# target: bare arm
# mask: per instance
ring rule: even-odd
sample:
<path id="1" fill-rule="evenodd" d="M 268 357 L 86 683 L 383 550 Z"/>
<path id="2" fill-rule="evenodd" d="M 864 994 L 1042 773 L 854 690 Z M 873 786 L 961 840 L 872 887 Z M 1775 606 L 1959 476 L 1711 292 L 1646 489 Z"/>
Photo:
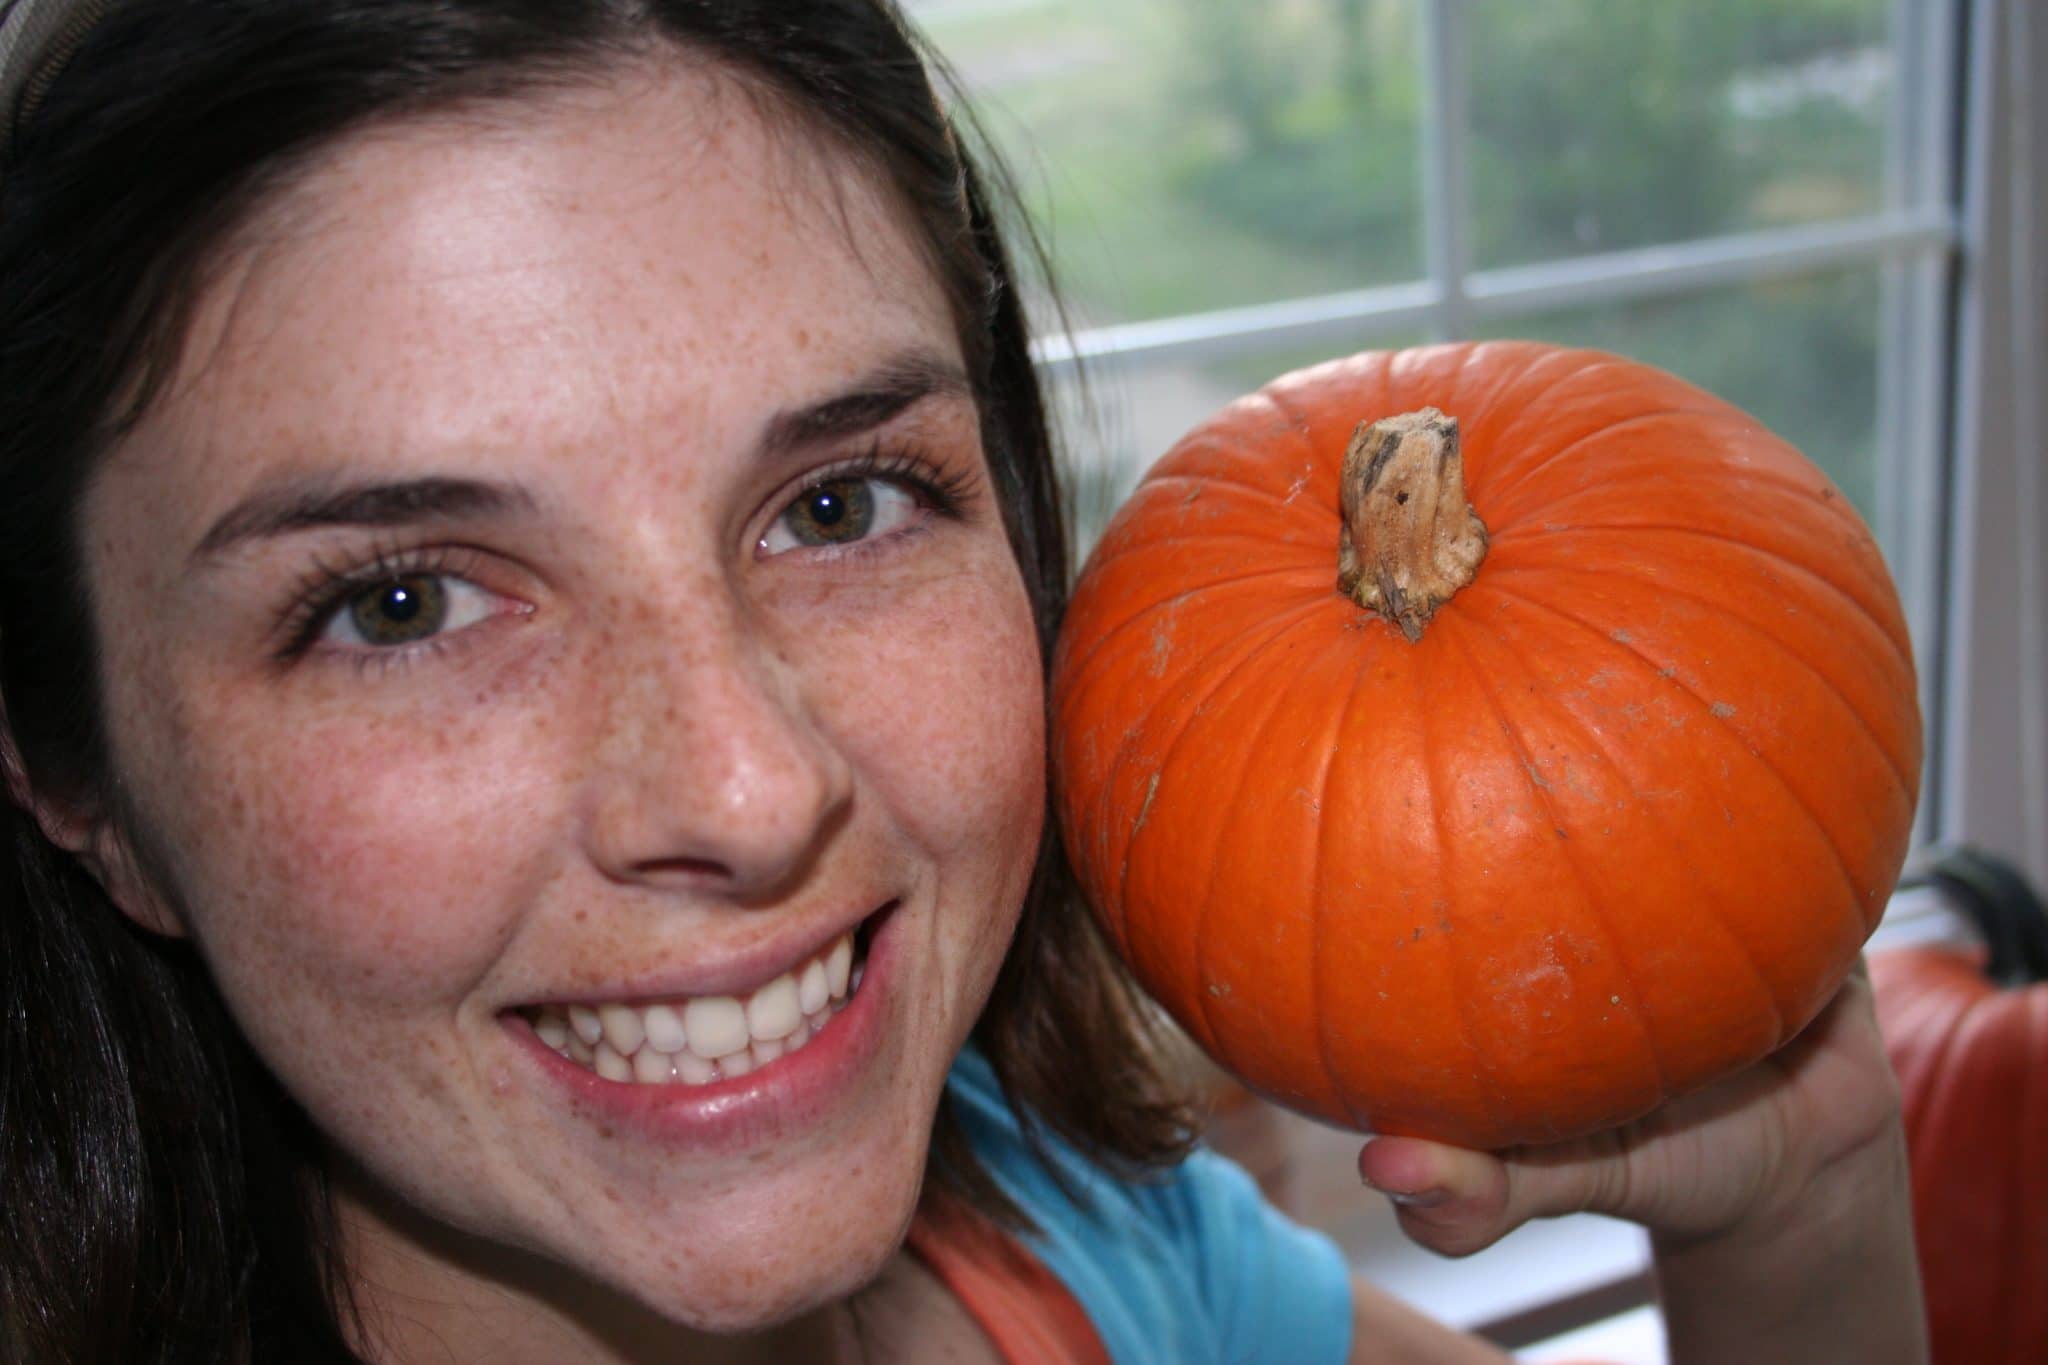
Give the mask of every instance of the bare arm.
<path id="1" fill-rule="evenodd" d="M 1855 1362 L 1859 1365 L 1914 1365 L 1927 1359 L 1926 1329 L 1912 1234 L 1903 1136 L 1896 1128 L 1829 1174 L 1798 1205 L 1798 1216 L 1767 1227 L 1701 1240 L 1653 1236 L 1659 1292 L 1673 1362 Z"/>
<path id="2" fill-rule="evenodd" d="M 1349 1365 L 1509 1365 L 1509 1357 L 1484 1341 L 1449 1328 L 1363 1280 L 1354 1278 L 1353 1334 Z"/>

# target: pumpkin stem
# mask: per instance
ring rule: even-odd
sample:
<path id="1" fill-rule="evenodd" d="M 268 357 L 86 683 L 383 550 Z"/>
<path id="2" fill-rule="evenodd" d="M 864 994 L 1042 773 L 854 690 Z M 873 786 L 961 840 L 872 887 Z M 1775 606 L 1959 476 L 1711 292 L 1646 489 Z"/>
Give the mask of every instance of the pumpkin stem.
<path id="1" fill-rule="evenodd" d="M 1396 625 L 1410 642 L 1417 641 L 1436 610 L 1473 579 L 1489 545 L 1486 528 L 1467 500 L 1457 420 L 1430 406 L 1418 411 L 1359 425 L 1346 451 L 1340 481 L 1343 524 L 1340 536 L 1339 591 Z"/>

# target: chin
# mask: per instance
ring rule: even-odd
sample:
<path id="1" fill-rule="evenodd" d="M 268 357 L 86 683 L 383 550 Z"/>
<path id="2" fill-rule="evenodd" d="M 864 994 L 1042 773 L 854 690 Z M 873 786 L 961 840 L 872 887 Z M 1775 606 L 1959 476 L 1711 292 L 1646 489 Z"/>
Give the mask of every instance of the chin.
<path id="1" fill-rule="evenodd" d="M 559 1305 L 594 1335 L 616 1341 L 667 1341 L 676 1329 L 707 1336 L 741 1337 L 774 1331 L 855 1296 L 885 1273 L 901 1244 L 903 1227 L 874 1228 L 858 1245 L 841 1244 L 822 1260 L 818 1251 L 769 1259 L 749 1258 L 742 1244 L 731 1247 L 731 1257 L 714 1267 L 700 1261 L 685 1270 L 667 1271 L 663 1263 L 674 1258 L 659 1256 L 639 1273 L 620 1274 L 621 1266 L 607 1267 L 604 1288 Z"/>
<path id="2" fill-rule="evenodd" d="M 751 1207 L 706 1209 L 699 1220 L 677 1211 L 637 1255 L 584 1266 L 584 1272 L 666 1321 L 703 1333 L 741 1335 L 778 1327 L 858 1293 L 885 1273 L 901 1248 L 921 1195 L 926 1144 L 921 1133 L 914 1152 L 899 1151 L 878 1162 L 849 1154 L 848 1169 L 832 1182 L 810 1180 L 806 1189 L 756 1191 L 746 1199 Z"/>

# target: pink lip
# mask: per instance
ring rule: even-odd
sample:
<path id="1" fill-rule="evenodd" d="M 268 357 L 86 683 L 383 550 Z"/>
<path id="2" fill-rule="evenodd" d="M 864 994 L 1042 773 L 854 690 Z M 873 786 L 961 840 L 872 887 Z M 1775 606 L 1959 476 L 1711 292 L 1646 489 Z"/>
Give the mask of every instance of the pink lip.
<path id="1" fill-rule="evenodd" d="M 741 1077 L 701 1085 L 612 1083 L 564 1057 L 540 1041 L 523 1018 L 508 1012 L 502 1022 L 523 1054 L 536 1066 L 544 1085 L 561 1088 L 571 1104 L 599 1121 L 632 1130 L 663 1144 L 712 1151 L 741 1151 L 778 1133 L 818 1125 L 847 1099 L 872 1069 L 884 1042 L 883 1013 L 892 987 L 895 962 L 894 909 L 876 921 L 867 949 L 861 984 L 844 1007 L 804 1047 Z"/>

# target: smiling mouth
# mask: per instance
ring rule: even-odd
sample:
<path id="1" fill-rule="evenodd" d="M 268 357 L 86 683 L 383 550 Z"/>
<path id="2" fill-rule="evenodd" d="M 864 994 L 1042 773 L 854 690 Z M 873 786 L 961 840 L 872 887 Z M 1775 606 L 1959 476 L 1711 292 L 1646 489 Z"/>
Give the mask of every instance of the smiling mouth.
<path id="1" fill-rule="evenodd" d="M 861 982 L 869 926 L 878 917 L 841 935 L 821 952 L 742 996 L 683 997 L 635 1003 L 545 1004 L 517 1009 L 542 1042 L 565 1058 L 609 1081 L 631 1084 L 702 1085 L 743 1076 L 803 1048 L 850 1002 Z"/>

